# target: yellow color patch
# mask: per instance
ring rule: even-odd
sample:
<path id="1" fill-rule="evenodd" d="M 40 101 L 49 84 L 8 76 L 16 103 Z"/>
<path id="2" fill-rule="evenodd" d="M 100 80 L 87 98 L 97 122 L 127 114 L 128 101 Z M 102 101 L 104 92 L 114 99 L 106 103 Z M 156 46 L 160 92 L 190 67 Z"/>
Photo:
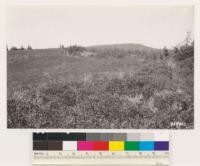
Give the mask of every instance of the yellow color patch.
<path id="1" fill-rule="evenodd" d="M 124 149 L 124 142 L 122 141 L 109 141 L 109 151 L 123 151 Z"/>

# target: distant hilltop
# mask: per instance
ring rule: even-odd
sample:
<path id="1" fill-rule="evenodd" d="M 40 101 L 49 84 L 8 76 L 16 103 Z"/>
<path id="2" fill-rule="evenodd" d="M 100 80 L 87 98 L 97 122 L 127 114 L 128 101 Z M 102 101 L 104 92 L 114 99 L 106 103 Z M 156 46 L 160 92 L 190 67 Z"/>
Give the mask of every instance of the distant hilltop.
<path id="1" fill-rule="evenodd" d="M 116 49 L 129 50 L 133 50 L 131 51 L 136 50 L 149 50 L 147 51 L 152 50 L 159 50 L 148 46 L 146 46 L 141 44 L 131 43 L 125 43 L 123 44 L 115 44 L 99 45 L 89 46 L 86 48 L 93 49 Z"/>

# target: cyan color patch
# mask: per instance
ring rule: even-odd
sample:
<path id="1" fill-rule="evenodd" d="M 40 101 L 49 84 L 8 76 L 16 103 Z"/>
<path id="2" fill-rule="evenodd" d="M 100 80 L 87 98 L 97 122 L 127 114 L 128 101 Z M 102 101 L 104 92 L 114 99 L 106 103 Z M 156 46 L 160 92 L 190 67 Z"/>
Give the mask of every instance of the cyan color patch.
<path id="1" fill-rule="evenodd" d="M 139 142 L 139 150 L 142 151 L 154 151 L 154 141 L 143 141 Z"/>

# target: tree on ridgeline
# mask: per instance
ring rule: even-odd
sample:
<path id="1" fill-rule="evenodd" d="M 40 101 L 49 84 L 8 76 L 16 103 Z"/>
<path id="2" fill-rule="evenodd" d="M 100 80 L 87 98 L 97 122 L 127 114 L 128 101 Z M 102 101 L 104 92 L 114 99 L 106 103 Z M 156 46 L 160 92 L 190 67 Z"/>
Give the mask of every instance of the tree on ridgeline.
<path id="1" fill-rule="evenodd" d="M 193 41 L 191 36 L 191 32 L 189 30 L 186 35 L 186 37 L 184 41 L 185 45 L 187 46 L 191 45 Z"/>
<path id="2" fill-rule="evenodd" d="M 63 44 L 60 44 L 59 48 L 64 49 L 65 48 Z"/>
<path id="3" fill-rule="evenodd" d="M 179 51 L 178 47 L 174 47 L 174 50 L 173 50 L 176 55 L 177 53 L 178 55 Z"/>
<path id="4" fill-rule="evenodd" d="M 25 49 L 22 45 L 20 49 L 21 50 L 25 50 Z"/>
<path id="5" fill-rule="evenodd" d="M 186 38 L 184 40 L 180 45 L 179 43 L 179 46 L 174 47 L 174 51 L 175 59 L 178 60 L 183 60 L 190 57 L 194 56 L 194 41 L 191 37 L 191 32 L 187 32 Z"/>
<path id="6" fill-rule="evenodd" d="M 18 50 L 18 48 L 14 46 L 13 47 L 12 46 L 10 50 Z"/>
<path id="7" fill-rule="evenodd" d="M 27 50 L 32 50 L 32 47 L 29 45 L 28 44 Z"/>
<path id="8" fill-rule="evenodd" d="M 169 56 L 169 52 L 167 48 L 165 47 L 167 46 L 164 46 L 163 51 L 164 57 L 168 57 Z"/>
<path id="9" fill-rule="evenodd" d="M 70 56 L 77 55 L 77 54 L 86 50 L 86 48 L 79 46 L 76 45 L 72 45 L 72 46 L 67 47 L 67 51 L 69 55 Z"/>

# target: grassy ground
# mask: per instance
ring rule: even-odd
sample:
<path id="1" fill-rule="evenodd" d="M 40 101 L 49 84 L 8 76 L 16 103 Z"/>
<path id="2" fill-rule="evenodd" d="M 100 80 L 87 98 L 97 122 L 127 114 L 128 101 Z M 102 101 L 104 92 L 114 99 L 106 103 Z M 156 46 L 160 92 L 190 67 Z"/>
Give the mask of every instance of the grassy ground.
<path id="1" fill-rule="evenodd" d="M 147 59 L 143 56 L 106 57 L 68 57 L 59 50 L 48 50 L 44 51 L 28 50 L 12 52 L 8 53 L 8 127 L 11 128 L 193 128 L 193 56 L 179 62 L 169 59 L 162 60 L 159 58 Z"/>

